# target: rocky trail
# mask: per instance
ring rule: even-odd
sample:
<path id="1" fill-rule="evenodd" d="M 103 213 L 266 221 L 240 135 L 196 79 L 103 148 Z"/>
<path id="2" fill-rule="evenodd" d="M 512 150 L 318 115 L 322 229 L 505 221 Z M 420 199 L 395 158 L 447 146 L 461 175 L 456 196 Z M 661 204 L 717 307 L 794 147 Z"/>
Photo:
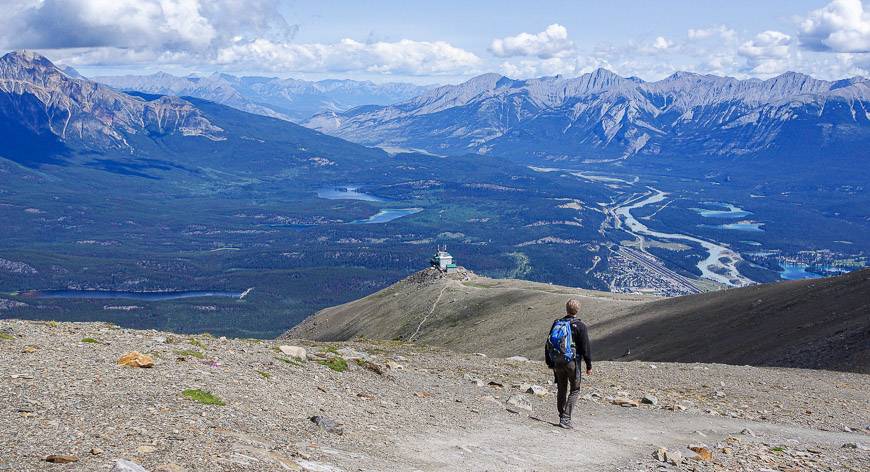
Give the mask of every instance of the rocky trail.
<path id="1" fill-rule="evenodd" d="M 138 471 L 249 470 L 368 471 L 505 470 L 726 471 L 870 470 L 870 376 L 855 373 L 701 364 L 630 362 L 596 362 L 594 374 L 584 379 L 582 397 L 575 410 L 575 431 L 557 429 L 551 375 L 543 364 L 519 358 L 499 359 L 400 342 L 363 340 L 343 343 L 230 339 L 122 329 L 102 323 L 62 323 L 3 320 L 0 329 L 0 470 L 27 471 L 75 470 Z M 135 359 L 149 369 L 118 365 L 118 359 L 134 350 L 143 354 Z"/>

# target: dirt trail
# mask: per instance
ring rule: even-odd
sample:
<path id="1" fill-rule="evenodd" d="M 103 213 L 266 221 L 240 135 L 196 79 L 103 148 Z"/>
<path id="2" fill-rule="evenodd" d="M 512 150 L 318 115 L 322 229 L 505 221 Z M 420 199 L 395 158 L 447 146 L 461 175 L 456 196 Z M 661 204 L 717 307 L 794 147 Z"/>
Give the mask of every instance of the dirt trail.
<path id="1" fill-rule="evenodd" d="M 409 336 L 408 340 L 412 342 L 416 339 L 422 327 L 427 320 L 434 312 L 444 293 L 452 284 L 449 283 L 443 286 L 435 300 L 432 304 L 427 314 L 423 318 L 418 325 L 414 333 Z"/>

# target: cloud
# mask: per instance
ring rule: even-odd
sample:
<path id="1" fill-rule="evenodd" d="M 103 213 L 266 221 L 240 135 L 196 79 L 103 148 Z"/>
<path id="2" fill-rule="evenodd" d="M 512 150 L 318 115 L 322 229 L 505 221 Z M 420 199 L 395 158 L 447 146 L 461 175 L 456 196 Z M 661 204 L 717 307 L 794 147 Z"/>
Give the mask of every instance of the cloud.
<path id="1" fill-rule="evenodd" d="M 652 45 L 653 48 L 659 50 L 666 50 L 674 46 L 674 42 L 667 39 L 659 35 L 655 40 Z"/>
<path id="2" fill-rule="evenodd" d="M 799 40 L 802 47 L 815 51 L 827 51 L 851 53 L 865 53 L 870 52 L 870 11 L 866 10 L 860 0 L 834 0 L 821 9 L 812 11 L 800 24 Z"/>
<path id="3" fill-rule="evenodd" d="M 230 69 L 246 67 L 251 70 L 332 72 L 337 71 L 361 71 L 415 75 L 466 71 L 481 60 L 474 54 L 442 41 L 423 42 L 407 40 L 365 43 L 346 38 L 335 43 L 315 43 L 301 44 L 292 42 L 299 27 L 287 23 L 279 10 L 277 0 L 85 0 L 9 0 L 15 2 L 4 19 L 0 18 L 0 46 L 11 48 L 32 48 L 52 51 L 51 56 L 71 65 L 119 65 L 142 64 L 195 66 L 218 65 Z"/>
<path id="4" fill-rule="evenodd" d="M 727 40 L 735 39 L 737 34 L 735 30 L 729 28 L 724 25 L 720 25 L 715 27 L 696 29 L 688 29 L 687 35 L 689 39 L 706 39 L 714 37 L 718 37 Z"/>
<path id="5" fill-rule="evenodd" d="M 333 44 L 310 43 L 302 44 L 279 42 L 259 39 L 249 42 L 239 43 L 220 49 L 214 62 L 221 65 L 244 66 L 266 66 L 271 70 L 318 71 L 345 72 L 355 70 L 389 74 L 424 75 L 450 73 L 478 66 L 481 59 L 474 54 L 442 41 L 428 42 L 405 40 L 394 42 L 363 43 L 348 38 Z"/>
<path id="6" fill-rule="evenodd" d="M 790 54 L 791 36 L 778 31 L 770 30 L 757 34 L 755 38 L 742 44 L 738 50 L 738 54 L 746 59 L 748 70 L 756 74 L 767 75 L 778 73 L 784 71 Z"/>
<path id="7" fill-rule="evenodd" d="M 534 56 L 545 59 L 564 56 L 574 51 L 574 43 L 568 39 L 568 31 L 564 26 L 557 24 L 551 24 L 542 32 L 536 34 L 522 33 L 517 35 L 493 40 L 489 49 L 497 57 Z"/>

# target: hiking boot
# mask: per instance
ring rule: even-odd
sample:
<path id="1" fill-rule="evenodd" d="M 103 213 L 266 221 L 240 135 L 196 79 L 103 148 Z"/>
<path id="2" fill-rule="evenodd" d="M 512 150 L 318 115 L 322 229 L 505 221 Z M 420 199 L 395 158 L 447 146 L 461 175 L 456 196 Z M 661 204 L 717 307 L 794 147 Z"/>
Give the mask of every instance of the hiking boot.
<path id="1" fill-rule="evenodd" d="M 564 429 L 573 429 L 573 426 L 571 421 L 570 418 L 562 418 L 561 417 L 559 426 Z"/>

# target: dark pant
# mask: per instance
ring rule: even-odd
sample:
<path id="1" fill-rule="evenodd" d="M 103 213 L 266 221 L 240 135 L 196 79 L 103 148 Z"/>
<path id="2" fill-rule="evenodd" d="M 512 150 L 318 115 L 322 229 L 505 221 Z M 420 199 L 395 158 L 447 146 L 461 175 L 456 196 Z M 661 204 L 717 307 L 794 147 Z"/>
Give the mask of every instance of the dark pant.
<path id="1" fill-rule="evenodd" d="M 557 406 L 560 417 L 560 420 L 565 419 L 570 420 L 575 403 L 580 391 L 581 374 L 575 361 L 563 364 L 556 364 L 553 369 L 556 384 L 558 388 L 557 395 Z"/>

